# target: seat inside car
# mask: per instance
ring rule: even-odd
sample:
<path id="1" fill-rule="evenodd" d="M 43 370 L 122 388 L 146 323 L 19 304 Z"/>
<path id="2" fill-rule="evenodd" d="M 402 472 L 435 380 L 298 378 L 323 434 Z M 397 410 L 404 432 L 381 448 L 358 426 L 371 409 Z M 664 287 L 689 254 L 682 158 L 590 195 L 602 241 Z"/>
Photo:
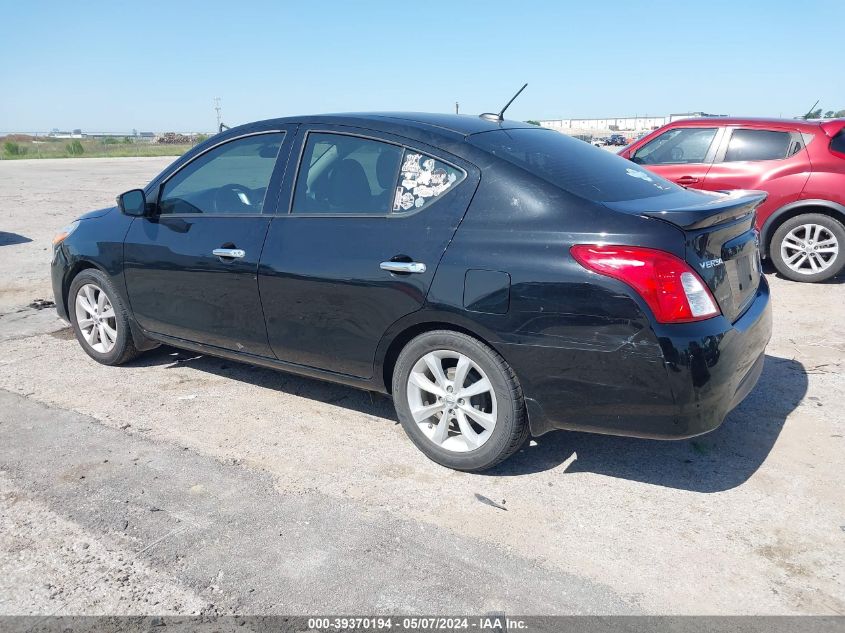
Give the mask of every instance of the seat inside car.
<path id="1" fill-rule="evenodd" d="M 319 196 L 326 200 L 332 208 L 337 209 L 367 211 L 371 205 L 372 197 L 366 174 L 359 162 L 347 157 L 331 168 L 328 178 L 324 180 L 325 188 L 324 196 Z"/>

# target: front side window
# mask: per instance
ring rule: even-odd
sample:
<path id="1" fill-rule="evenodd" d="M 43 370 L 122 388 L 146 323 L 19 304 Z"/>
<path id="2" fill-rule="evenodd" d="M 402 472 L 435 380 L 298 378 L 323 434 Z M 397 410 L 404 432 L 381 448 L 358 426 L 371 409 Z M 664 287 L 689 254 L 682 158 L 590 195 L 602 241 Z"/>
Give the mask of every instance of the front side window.
<path id="1" fill-rule="evenodd" d="M 791 150 L 792 142 L 792 137 L 790 133 L 783 131 L 739 129 L 733 131 L 723 162 L 776 160 L 783 159 L 795 152 Z"/>
<path id="2" fill-rule="evenodd" d="M 231 141 L 214 148 L 188 164 L 167 181 L 163 187 L 159 201 L 160 214 L 260 214 L 282 142 L 284 133 L 270 133 L 246 137 Z"/>
<path id="3" fill-rule="evenodd" d="M 304 149 L 296 184 L 293 205 L 293 214 L 345 214 L 386 215 L 392 209 L 393 197 L 403 152 L 403 147 L 370 139 L 341 134 L 323 133 L 309 133 Z"/>
<path id="4" fill-rule="evenodd" d="M 717 128 L 674 128 L 665 132 L 638 149 L 632 159 L 636 163 L 649 165 L 705 163 L 709 149 L 717 132 Z"/>

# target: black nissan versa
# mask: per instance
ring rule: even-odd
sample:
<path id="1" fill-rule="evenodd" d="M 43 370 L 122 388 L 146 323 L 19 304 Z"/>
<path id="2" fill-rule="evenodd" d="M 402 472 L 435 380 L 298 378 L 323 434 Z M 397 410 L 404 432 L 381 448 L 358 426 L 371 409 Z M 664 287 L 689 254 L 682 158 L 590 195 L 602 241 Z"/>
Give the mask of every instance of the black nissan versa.
<path id="1" fill-rule="evenodd" d="M 771 326 L 768 286 L 761 272 L 753 214 L 765 195 L 757 192 L 710 193 L 684 189 L 610 153 L 554 131 L 492 117 L 386 113 L 314 116 L 265 121 L 235 128 L 208 139 L 171 165 L 145 188 L 120 195 L 117 208 L 94 211 L 65 227 L 55 240 L 52 279 L 59 315 L 70 320 L 84 351 L 101 363 L 117 366 L 162 343 L 390 394 L 407 435 L 430 459 L 452 468 L 479 472 L 516 452 L 528 436 L 565 428 L 652 438 L 684 438 L 713 430 L 750 391 L 760 375 Z"/>

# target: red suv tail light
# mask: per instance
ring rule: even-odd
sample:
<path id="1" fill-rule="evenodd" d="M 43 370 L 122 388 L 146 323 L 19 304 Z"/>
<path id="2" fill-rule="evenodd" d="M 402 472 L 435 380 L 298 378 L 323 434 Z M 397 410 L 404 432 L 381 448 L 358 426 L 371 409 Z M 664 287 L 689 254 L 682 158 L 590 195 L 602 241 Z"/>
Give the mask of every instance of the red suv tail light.
<path id="1" fill-rule="evenodd" d="M 720 311 L 711 293 L 698 275 L 686 262 L 667 252 L 649 248 L 613 245 L 576 245 L 571 248 L 572 255 L 582 266 L 594 272 L 620 280 L 636 290 L 648 305 L 659 323 L 679 323 L 703 320 L 719 315 Z"/>

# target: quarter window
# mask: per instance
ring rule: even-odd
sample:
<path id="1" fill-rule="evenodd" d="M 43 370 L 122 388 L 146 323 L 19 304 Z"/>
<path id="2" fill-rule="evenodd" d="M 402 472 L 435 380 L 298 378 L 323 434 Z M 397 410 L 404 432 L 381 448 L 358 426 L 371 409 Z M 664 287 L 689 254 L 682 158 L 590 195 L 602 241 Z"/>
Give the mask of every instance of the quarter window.
<path id="1" fill-rule="evenodd" d="M 400 146 L 355 136 L 325 133 L 309 133 L 307 139 L 295 188 L 292 212 L 300 214 L 350 214 L 385 215 L 390 212 L 403 151 Z"/>
<path id="2" fill-rule="evenodd" d="M 792 142 L 792 136 L 789 132 L 766 130 L 737 129 L 733 131 L 723 162 L 777 160 L 785 158 L 796 152 L 791 150 Z"/>
<path id="3" fill-rule="evenodd" d="M 267 191 L 285 133 L 268 133 L 237 139 L 216 147 L 189 163 L 166 182 L 162 190 L 159 202 L 160 214 L 257 214 L 262 212 Z"/>
<path id="4" fill-rule="evenodd" d="M 716 134 L 717 128 L 675 128 L 665 132 L 642 147 L 636 152 L 632 159 L 635 163 L 651 165 L 704 163 L 709 149 Z"/>
<path id="5" fill-rule="evenodd" d="M 444 193 L 458 184 L 464 177 L 464 172 L 448 164 L 426 155 L 412 150 L 406 150 L 404 154 L 401 167 L 400 180 L 394 196 L 392 211 L 398 213 L 421 209 L 428 206 Z"/>
<path id="6" fill-rule="evenodd" d="M 843 129 L 833 138 L 830 144 L 830 149 L 835 152 L 842 154 L 845 154 L 845 129 Z"/>

